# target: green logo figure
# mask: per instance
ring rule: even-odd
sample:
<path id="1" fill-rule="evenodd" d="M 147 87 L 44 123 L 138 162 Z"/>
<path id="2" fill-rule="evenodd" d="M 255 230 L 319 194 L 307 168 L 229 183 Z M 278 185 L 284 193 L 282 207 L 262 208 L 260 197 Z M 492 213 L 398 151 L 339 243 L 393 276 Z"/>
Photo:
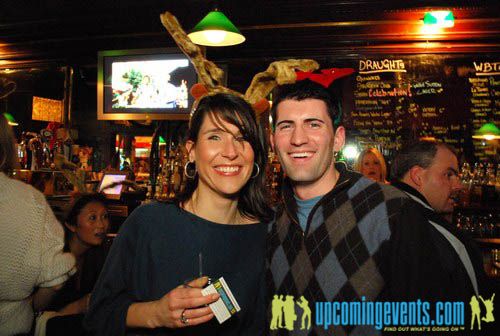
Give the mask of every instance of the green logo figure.
<path id="1" fill-rule="evenodd" d="M 285 328 L 291 332 L 294 328 L 294 323 L 297 318 L 297 316 L 295 313 L 295 306 L 294 297 L 290 295 L 287 295 L 285 300 L 283 309 L 284 313 L 285 321 Z"/>
<path id="2" fill-rule="evenodd" d="M 486 309 L 486 317 L 483 317 L 482 320 L 486 322 L 493 322 L 495 321 L 493 313 L 494 307 L 493 302 L 495 295 L 495 293 L 493 293 L 492 297 L 485 301 L 480 295 L 479 297 L 483 303 Z"/>
<path id="3" fill-rule="evenodd" d="M 472 313 L 471 320 L 471 325 L 470 329 L 473 330 L 474 320 L 477 320 L 478 324 L 478 329 L 481 330 L 481 324 L 480 315 L 481 311 L 480 309 L 479 302 L 476 297 L 477 296 L 472 296 L 470 302 L 471 309 Z"/>
<path id="4" fill-rule="evenodd" d="M 301 296 L 300 300 L 302 300 L 296 302 L 299 307 L 303 310 L 301 321 L 301 330 L 308 329 L 310 329 L 311 325 L 311 310 L 307 301 L 304 296 Z M 307 327 L 305 322 L 307 317 L 308 320 Z"/>
<path id="5" fill-rule="evenodd" d="M 495 296 L 495 292 L 490 299 L 484 300 L 481 295 L 477 296 L 472 296 L 470 302 L 471 309 L 472 313 L 471 320 L 471 325 L 470 329 L 473 330 L 474 321 L 477 320 L 478 330 L 481 330 L 481 320 L 485 322 L 494 322 L 495 320 L 493 313 L 494 307 L 493 301 Z M 486 310 L 485 317 L 481 317 L 481 312 L 480 303 L 477 298 L 481 300 Z"/>
<path id="6" fill-rule="evenodd" d="M 300 330 L 311 329 L 311 310 L 309 306 L 309 302 L 302 295 L 299 300 L 295 302 L 294 297 L 290 295 L 287 295 L 285 301 L 282 295 L 274 295 L 271 305 L 272 316 L 270 326 L 271 331 L 283 328 L 293 332 L 295 322 L 297 319 L 297 315 L 295 311 L 295 303 L 302 309 L 301 326 Z"/>
<path id="7" fill-rule="evenodd" d="M 283 306 L 284 304 L 283 299 L 283 295 L 277 296 L 279 295 L 274 295 L 271 306 L 272 312 L 272 317 L 270 327 L 271 330 L 276 330 L 279 328 L 283 328 L 283 323 L 282 319 L 283 315 Z"/>

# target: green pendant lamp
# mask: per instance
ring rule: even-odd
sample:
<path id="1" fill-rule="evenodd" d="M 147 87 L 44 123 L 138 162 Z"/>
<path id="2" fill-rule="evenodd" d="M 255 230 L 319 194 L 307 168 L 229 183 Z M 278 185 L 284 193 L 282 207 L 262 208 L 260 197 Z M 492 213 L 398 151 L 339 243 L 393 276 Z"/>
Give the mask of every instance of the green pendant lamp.
<path id="1" fill-rule="evenodd" d="M 188 35 L 192 42 L 199 45 L 218 47 L 236 45 L 244 42 L 245 38 L 229 19 L 219 10 L 215 9 L 206 15 L 193 29 Z"/>
<path id="2" fill-rule="evenodd" d="M 8 122 L 9 125 L 12 126 L 18 126 L 18 124 L 15 120 L 13 116 L 9 113 L 3 113 L 4 116 Z"/>
<path id="3" fill-rule="evenodd" d="M 441 11 L 435 11 L 425 12 L 423 22 L 427 26 L 434 26 L 442 28 L 446 28 L 453 27 L 455 18 L 452 11 L 446 10 Z"/>
<path id="4" fill-rule="evenodd" d="M 494 123 L 490 122 L 485 124 L 478 130 L 475 133 L 472 137 L 475 139 L 492 140 L 496 139 L 500 139 L 500 130 Z"/>

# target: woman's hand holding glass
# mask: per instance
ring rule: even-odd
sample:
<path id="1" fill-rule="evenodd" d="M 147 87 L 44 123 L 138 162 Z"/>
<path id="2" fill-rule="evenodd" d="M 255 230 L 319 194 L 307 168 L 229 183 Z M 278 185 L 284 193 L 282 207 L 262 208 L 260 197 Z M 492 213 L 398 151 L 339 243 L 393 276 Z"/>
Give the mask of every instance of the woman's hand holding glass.
<path id="1" fill-rule="evenodd" d="M 168 293 L 159 300 L 155 302 L 158 321 L 161 326 L 171 328 L 178 328 L 205 323 L 215 316 L 208 305 L 218 300 L 220 296 L 216 294 L 205 296 L 202 295 L 201 290 L 208 282 L 208 277 L 202 277 L 193 280 L 187 284 L 181 285 Z"/>

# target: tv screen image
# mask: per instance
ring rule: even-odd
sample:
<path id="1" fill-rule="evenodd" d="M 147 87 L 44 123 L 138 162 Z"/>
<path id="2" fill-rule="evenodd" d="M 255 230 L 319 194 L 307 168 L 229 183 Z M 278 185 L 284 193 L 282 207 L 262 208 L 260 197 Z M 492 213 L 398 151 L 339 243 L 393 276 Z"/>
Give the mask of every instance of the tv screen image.
<path id="1" fill-rule="evenodd" d="M 99 186 L 98 189 L 99 192 L 103 192 L 107 198 L 115 199 L 119 199 L 122 193 L 123 185 L 118 183 L 126 181 L 126 173 L 120 172 L 116 172 L 112 173 L 106 173 L 104 174 Z"/>
<path id="2" fill-rule="evenodd" d="M 99 52 L 98 95 L 98 119 L 106 120 L 188 119 L 193 100 L 189 93 L 189 88 L 196 83 L 197 78 L 195 70 L 188 58 L 177 50 L 151 49 L 147 50 L 137 50 L 103 51 Z"/>
<path id="3" fill-rule="evenodd" d="M 185 59 L 175 59 L 171 60 L 146 61 L 140 62 L 133 61 L 131 62 L 112 62 L 112 90 L 113 94 L 112 105 L 112 109 L 123 108 L 188 108 L 188 97 L 187 78 L 180 81 L 180 85 L 176 86 L 170 82 L 172 72 L 179 69 L 188 67 L 189 61 Z"/>

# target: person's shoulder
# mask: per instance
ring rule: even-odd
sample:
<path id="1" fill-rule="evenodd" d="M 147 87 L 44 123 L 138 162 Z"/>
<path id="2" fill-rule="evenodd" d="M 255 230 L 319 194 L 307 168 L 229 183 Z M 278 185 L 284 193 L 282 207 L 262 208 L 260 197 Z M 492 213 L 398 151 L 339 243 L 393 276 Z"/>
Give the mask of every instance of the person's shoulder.
<path id="1" fill-rule="evenodd" d="M 428 217 L 432 212 L 421 204 L 410 197 L 403 189 L 399 189 L 397 182 L 396 185 L 386 185 L 386 190 L 392 197 L 389 202 L 388 211 L 388 216 L 394 219 L 392 222 L 394 230 L 395 224 L 405 224 L 398 226 L 409 232 L 414 232 L 411 234 L 420 234 L 428 229 Z"/>
<path id="2" fill-rule="evenodd" d="M 396 200 L 405 200 L 409 198 L 404 192 L 397 188 L 389 184 L 379 183 L 367 178 L 356 172 L 350 172 L 352 181 L 349 189 L 349 193 L 353 196 L 356 194 L 360 194 L 362 193 L 365 197 L 370 198 L 377 194 L 381 194 L 385 201 Z"/>
<path id="3" fill-rule="evenodd" d="M 386 198 L 387 199 L 399 199 L 407 201 L 409 201 L 409 199 L 408 195 L 401 190 L 389 184 L 381 183 L 377 183 L 381 186 L 380 187 Z"/>
<path id="4" fill-rule="evenodd" d="M 358 175 L 357 178 L 349 188 L 348 193 L 350 200 L 356 204 L 364 203 L 368 205 L 368 209 L 364 206 L 365 210 L 374 211 L 381 207 L 385 209 L 383 217 L 392 217 L 402 213 L 413 203 L 410 197 L 401 190 L 391 185 L 376 182 L 363 176 Z"/>
<path id="5" fill-rule="evenodd" d="M 45 197 L 42 192 L 41 192 L 32 186 L 26 183 L 13 178 L 10 178 L 2 174 L 2 182 L 4 190 L 2 194 L 10 199 L 14 202 L 18 200 L 22 199 L 24 204 L 32 202 L 39 206 L 46 206 L 46 201 Z"/>

